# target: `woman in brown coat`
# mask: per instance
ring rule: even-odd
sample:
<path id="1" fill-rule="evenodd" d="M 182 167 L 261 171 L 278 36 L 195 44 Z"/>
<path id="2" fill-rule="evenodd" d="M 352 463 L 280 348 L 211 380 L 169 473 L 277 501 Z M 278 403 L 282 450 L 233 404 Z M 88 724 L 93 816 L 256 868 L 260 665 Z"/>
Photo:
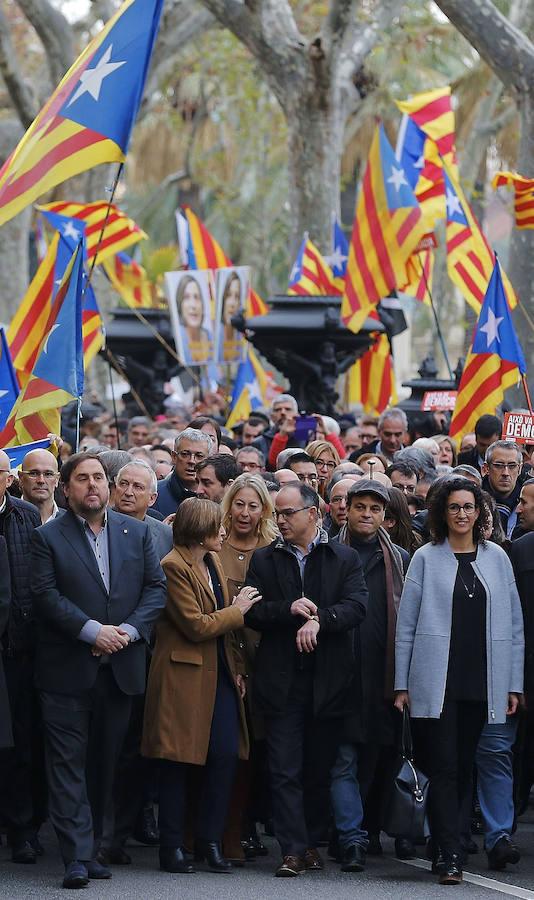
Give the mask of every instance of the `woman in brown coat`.
<path id="1" fill-rule="evenodd" d="M 183 852 L 186 793 L 189 766 L 204 766 L 204 776 L 196 826 L 196 858 L 207 858 L 210 868 L 223 872 L 231 871 L 231 864 L 221 856 L 220 846 L 238 757 L 247 758 L 248 740 L 242 696 L 244 688 L 237 666 L 230 631 L 243 626 L 243 616 L 260 597 L 257 591 L 243 587 L 230 606 L 224 575 L 216 556 L 225 537 L 220 508 L 210 500 L 188 498 L 179 506 L 173 525 L 174 548 L 161 562 L 167 578 L 167 604 L 157 626 L 155 647 L 147 688 L 142 754 L 161 760 L 159 821 L 160 835 L 160 867 L 166 871 L 188 873 L 194 871 Z"/>
<path id="2" fill-rule="evenodd" d="M 225 494 L 221 506 L 226 537 L 219 557 L 226 579 L 230 600 L 237 595 L 245 582 L 249 564 L 254 551 L 270 544 L 278 535 L 278 530 L 274 522 L 274 507 L 264 480 L 261 476 L 243 473 L 232 484 Z M 251 810 L 251 805 L 257 810 L 265 806 L 264 797 L 265 777 L 262 777 L 261 762 L 264 741 L 260 741 L 261 729 L 255 716 L 251 700 L 250 677 L 256 651 L 260 638 L 259 633 L 249 628 L 243 628 L 236 637 L 244 654 L 245 670 L 248 679 L 246 700 L 251 748 L 249 761 L 239 763 L 224 839 L 225 854 L 237 864 L 267 852 L 259 839 L 256 828 L 256 813 Z"/>

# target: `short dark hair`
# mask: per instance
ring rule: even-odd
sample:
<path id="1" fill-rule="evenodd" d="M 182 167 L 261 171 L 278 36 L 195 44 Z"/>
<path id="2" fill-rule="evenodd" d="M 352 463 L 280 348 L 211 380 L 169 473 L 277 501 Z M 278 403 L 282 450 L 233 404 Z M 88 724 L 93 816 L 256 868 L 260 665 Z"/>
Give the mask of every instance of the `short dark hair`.
<path id="1" fill-rule="evenodd" d="M 247 420 L 242 424 L 248 424 L 252 427 L 258 427 L 260 424 L 265 430 L 266 424 L 265 420 L 260 418 L 256 416 L 250 416 L 248 420 Z"/>
<path id="2" fill-rule="evenodd" d="M 488 438 L 496 434 L 501 434 L 502 426 L 501 420 L 497 416 L 489 414 L 485 414 L 478 419 L 475 425 L 475 435 L 481 437 Z"/>
<path id="3" fill-rule="evenodd" d="M 163 451 L 167 453 L 171 458 L 172 460 L 172 450 L 171 448 L 164 444 L 156 444 L 151 447 L 151 452 L 158 451 Z"/>
<path id="4" fill-rule="evenodd" d="M 448 527 L 446 521 L 446 512 L 447 502 L 450 494 L 459 491 L 466 491 L 473 495 L 475 505 L 480 514 L 473 525 L 473 537 L 475 544 L 484 543 L 483 531 L 485 522 L 485 516 L 483 496 L 480 487 L 468 479 L 460 477 L 445 477 L 433 489 L 429 503 L 428 526 L 434 544 L 443 543 L 448 535 Z"/>
<path id="5" fill-rule="evenodd" d="M 315 464 L 314 459 L 308 454 L 303 450 L 296 453 L 292 454 L 289 458 L 286 463 L 286 468 L 292 470 L 292 464 L 300 462 L 307 462 Z"/>
<path id="6" fill-rule="evenodd" d="M 190 497 L 181 502 L 176 513 L 173 525 L 173 543 L 178 546 L 189 546 L 201 543 L 205 538 L 217 536 L 222 520 L 222 513 L 220 505 L 208 499 Z"/>
<path id="7" fill-rule="evenodd" d="M 220 426 L 214 418 L 206 416 L 199 416 L 191 420 L 186 427 L 201 431 L 203 426 L 208 424 L 212 425 L 216 433 L 217 437 L 217 443 L 220 444 L 221 440 L 221 431 Z"/>
<path id="8" fill-rule="evenodd" d="M 239 475 L 239 468 L 234 458 L 228 454 L 223 453 L 219 453 L 208 457 L 197 464 L 196 468 L 197 474 L 209 466 L 213 466 L 215 476 L 220 483 L 225 486 Z"/>
<path id="9" fill-rule="evenodd" d="M 315 507 L 318 511 L 320 508 L 320 502 L 318 493 L 309 486 L 297 479 L 295 482 L 292 481 L 282 486 L 280 490 L 287 488 L 295 489 L 299 492 L 303 506 Z"/>
<path id="10" fill-rule="evenodd" d="M 419 476 L 415 468 L 406 463 L 399 461 L 391 464 L 386 470 L 386 475 L 391 478 L 391 474 L 394 472 L 398 472 L 403 475 L 407 477 L 411 477 L 415 475 L 416 479 L 419 480 Z"/>
<path id="11" fill-rule="evenodd" d="M 105 463 L 102 459 L 102 455 L 91 451 L 85 451 L 71 455 L 63 464 L 60 470 L 60 479 L 63 484 L 68 484 L 73 473 L 78 468 L 80 464 L 87 460 L 95 460 L 100 464 L 107 478 L 108 478 L 108 470 Z"/>

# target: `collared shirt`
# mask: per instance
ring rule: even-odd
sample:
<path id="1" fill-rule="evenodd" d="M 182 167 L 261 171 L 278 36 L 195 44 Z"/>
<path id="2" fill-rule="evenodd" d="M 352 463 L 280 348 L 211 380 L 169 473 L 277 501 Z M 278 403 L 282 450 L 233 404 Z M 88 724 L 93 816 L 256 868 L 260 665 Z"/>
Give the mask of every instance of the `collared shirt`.
<path id="1" fill-rule="evenodd" d="M 45 520 L 43 523 L 44 524 L 55 519 L 59 511 L 59 508 L 55 500 L 53 502 L 53 507 L 51 515 L 47 518 Z"/>
<path id="2" fill-rule="evenodd" d="M 97 535 L 91 528 L 88 522 L 82 516 L 76 516 L 82 525 L 85 536 L 94 554 L 102 580 L 108 593 L 110 588 L 110 574 L 109 551 L 107 520 L 107 510 L 104 514 L 103 526 Z"/>
<path id="3" fill-rule="evenodd" d="M 304 574 L 307 560 L 310 553 L 316 545 L 317 546 L 321 541 L 321 531 L 317 529 L 316 535 L 305 551 L 295 545 L 286 542 L 286 545 L 292 554 L 296 557 L 299 567 L 302 583 L 304 580 Z"/>
<path id="4" fill-rule="evenodd" d="M 7 502 L 6 496 L 4 493 L 4 496 L 2 504 L 0 506 L 0 514 L 4 513 L 6 508 Z"/>

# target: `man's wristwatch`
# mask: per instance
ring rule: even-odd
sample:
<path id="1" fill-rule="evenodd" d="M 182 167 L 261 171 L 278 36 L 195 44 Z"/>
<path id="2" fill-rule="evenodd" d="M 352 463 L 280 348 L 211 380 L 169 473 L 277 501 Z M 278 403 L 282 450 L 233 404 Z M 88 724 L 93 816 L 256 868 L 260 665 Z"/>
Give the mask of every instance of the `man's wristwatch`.
<path id="1" fill-rule="evenodd" d="M 319 625 L 319 619 L 318 615 L 314 615 L 310 617 L 310 620 L 313 621 L 317 622 Z"/>

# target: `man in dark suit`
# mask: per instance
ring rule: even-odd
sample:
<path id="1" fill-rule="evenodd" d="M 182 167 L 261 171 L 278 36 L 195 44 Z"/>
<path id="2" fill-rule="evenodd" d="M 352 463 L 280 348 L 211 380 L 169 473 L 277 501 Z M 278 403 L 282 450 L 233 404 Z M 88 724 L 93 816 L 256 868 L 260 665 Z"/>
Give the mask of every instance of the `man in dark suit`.
<path id="1" fill-rule="evenodd" d="M 289 877 L 324 868 L 317 848 L 328 822 L 330 771 L 336 757 L 343 718 L 350 710 L 354 668 L 352 630 L 364 619 L 367 603 L 367 591 L 358 554 L 351 547 L 328 542 L 328 536 L 318 525 L 319 499 L 317 493 L 307 485 L 298 481 L 282 488 L 274 501 L 281 536 L 269 546 L 254 552 L 247 574 L 247 584 L 257 588 L 264 598 L 245 616 L 245 623 L 262 634 L 255 662 L 254 699 L 256 709 L 265 716 L 274 828 L 284 858 L 276 876 Z"/>
<path id="2" fill-rule="evenodd" d="M 127 729 L 133 696 L 145 690 L 145 646 L 151 637 L 152 627 L 165 602 L 164 578 L 147 524 L 107 509 L 109 494 L 107 472 L 96 453 L 76 453 L 62 466 L 61 477 L 69 508 L 65 515 L 42 526 L 33 536 L 30 562 L 32 594 L 38 623 L 36 678 L 43 712 L 50 818 L 55 828 L 66 870 L 62 886 L 73 889 L 87 884 L 89 878 L 110 878 L 111 872 L 94 860 L 103 828 L 103 818 L 110 801 L 116 762 Z"/>

